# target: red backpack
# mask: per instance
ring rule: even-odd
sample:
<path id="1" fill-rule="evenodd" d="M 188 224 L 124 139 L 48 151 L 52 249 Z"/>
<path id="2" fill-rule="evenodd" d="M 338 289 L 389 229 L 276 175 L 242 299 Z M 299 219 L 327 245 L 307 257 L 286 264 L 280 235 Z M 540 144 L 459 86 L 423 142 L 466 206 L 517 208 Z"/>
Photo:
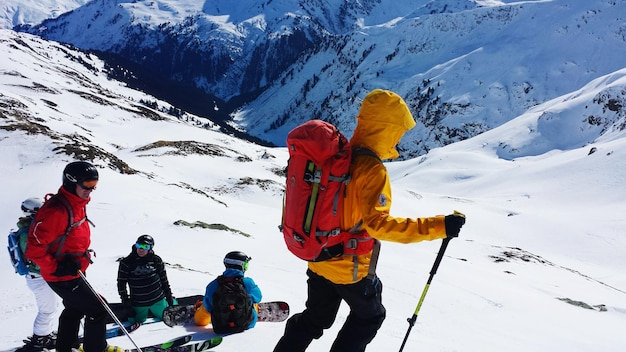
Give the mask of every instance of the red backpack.
<path id="1" fill-rule="evenodd" d="M 290 158 L 288 162 L 281 229 L 288 249 L 300 259 L 316 262 L 345 255 L 355 255 L 366 254 L 372 250 L 374 241 L 366 232 L 359 229 L 342 230 L 340 226 L 346 186 L 350 180 L 349 172 L 352 156 L 352 151 L 348 141 L 334 125 L 320 120 L 312 120 L 302 124 L 290 131 L 287 137 L 287 146 Z M 376 155 L 369 151 L 363 153 Z"/>

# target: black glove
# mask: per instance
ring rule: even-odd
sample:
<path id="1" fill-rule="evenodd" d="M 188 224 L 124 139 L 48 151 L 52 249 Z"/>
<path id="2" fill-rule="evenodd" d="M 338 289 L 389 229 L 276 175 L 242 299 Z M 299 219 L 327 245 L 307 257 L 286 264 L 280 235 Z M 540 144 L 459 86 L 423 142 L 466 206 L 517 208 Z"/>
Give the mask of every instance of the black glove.
<path id="1" fill-rule="evenodd" d="M 465 215 L 455 210 L 454 214 L 449 215 L 445 216 L 445 221 L 444 219 L 445 224 L 446 236 L 448 238 L 453 238 L 458 237 L 461 228 L 465 222 Z"/>
<path id="2" fill-rule="evenodd" d="M 132 308 L 132 304 L 130 298 L 127 296 L 123 296 L 125 297 L 121 297 L 121 299 L 122 303 L 125 308 Z"/>
<path id="3" fill-rule="evenodd" d="M 56 270 L 51 274 L 54 276 L 60 277 L 63 276 L 76 276 L 81 267 L 81 265 L 79 261 L 73 257 L 67 255 L 63 260 L 57 262 L 57 266 Z"/>
<path id="4" fill-rule="evenodd" d="M 168 306 L 173 306 L 174 304 L 174 297 L 172 296 L 168 296 L 167 295 L 166 300 L 168 304 Z"/>

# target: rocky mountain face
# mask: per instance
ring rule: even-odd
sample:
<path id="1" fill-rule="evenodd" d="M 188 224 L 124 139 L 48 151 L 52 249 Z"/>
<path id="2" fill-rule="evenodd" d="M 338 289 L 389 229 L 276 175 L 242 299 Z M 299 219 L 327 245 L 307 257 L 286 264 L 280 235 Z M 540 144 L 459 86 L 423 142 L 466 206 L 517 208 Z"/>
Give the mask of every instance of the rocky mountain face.
<path id="1" fill-rule="evenodd" d="M 406 99 L 418 123 L 399 145 L 403 158 L 416 157 L 434 148 L 472 137 L 509 121 L 535 105 L 575 90 L 596 78 L 622 68 L 626 49 L 626 5 L 623 1 L 605 0 L 590 2 L 552 1 L 528 1 L 524 2 L 461 0 L 420 1 L 364 0 L 359 1 L 325 0 L 244 0 L 238 1 L 158 0 L 152 1 L 96 0 L 40 24 L 14 27 L 51 40 L 69 43 L 81 49 L 95 52 L 108 63 L 110 74 L 181 108 L 275 145 L 283 145 L 287 132 L 306 119 L 319 118 L 333 122 L 347 135 L 351 134 L 361 99 L 371 88 L 393 89 Z"/>

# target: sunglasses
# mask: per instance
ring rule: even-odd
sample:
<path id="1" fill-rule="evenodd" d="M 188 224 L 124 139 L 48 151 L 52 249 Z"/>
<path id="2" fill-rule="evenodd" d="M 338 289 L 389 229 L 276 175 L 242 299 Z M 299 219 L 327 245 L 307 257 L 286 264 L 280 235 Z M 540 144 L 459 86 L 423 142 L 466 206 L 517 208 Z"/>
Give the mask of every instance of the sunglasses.
<path id="1" fill-rule="evenodd" d="M 83 182 L 78 184 L 82 189 L 92 191 L 96 189 L 96 186 L 98 182 L 98 180 L 92 180 L 88 181 L 83 181 Z"/>
<path id="2" fill-rule="evenodd" d="M 138 249 L 146 250 L 150 250 L 151 246 L 150 244 L 139 243 L 135 243 L 135 247 Z"/>

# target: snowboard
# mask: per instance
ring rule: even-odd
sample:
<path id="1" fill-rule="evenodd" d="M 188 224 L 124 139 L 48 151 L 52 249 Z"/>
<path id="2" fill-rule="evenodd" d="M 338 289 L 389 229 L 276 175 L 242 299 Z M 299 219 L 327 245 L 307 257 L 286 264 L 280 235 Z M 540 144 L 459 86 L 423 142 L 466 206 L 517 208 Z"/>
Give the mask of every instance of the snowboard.
<path id="1" fill-rule="evenodd" d="M 258 322 L 281 322 L 287 319 L 289 316 L 290 311 L 288 303 L 281 301 L 272 301 L 270 302 L 262 302 L 257 304 L 258 308 Z M 192 321 L 197 308 L 196 305 L 179 305 L 166 308 L 163 314 L 163 322 L 167 325 L 171 327 L 179 325 L 184 325 Z"/>
<path id="2" fill-rule="evenodd" d="M 273 301 L 269 302 L 263 302 L 259 303 L 257 308 L 258 312 L 258 322 L 280 322 L 284 321 L 289 318 L 290 310 L 288 303 L 281 301 Z"/>
<path id="3" fill-rule="evenodd" d="M 115 302 L 117 303 L 110 303 L 108 304 L 111 309 L 115 315 L 121 322 L 125 322 L 134 315 L 134 310 L 125 306 L 121 303 Z M 194 296 L 177 297 L 176 300 L 178 303 L 178 305 L 194 305 L 199 299 L 200 301 L 203 299 L 203 295 L 192 295 Z M 106 323 L 116 323 L 109 315 L 107 318 Z M 150 313 L 149 317 L 155 318 Z"/>
<path id="4" fill-rule="evenodd" d="M 121 327 L 116 325 L 110 328 L 107 328 L 105 335 L 107 339 L 115 337 L 117 337 L 125 335 L 125 334 Z M 136 330 L 141 326 L 141 324 L 137 322 L 133 323 L 133 324 L 126 322 L 127 323 L 123 323 L 123 325 L 127 333 L 131 333 Z"/>

